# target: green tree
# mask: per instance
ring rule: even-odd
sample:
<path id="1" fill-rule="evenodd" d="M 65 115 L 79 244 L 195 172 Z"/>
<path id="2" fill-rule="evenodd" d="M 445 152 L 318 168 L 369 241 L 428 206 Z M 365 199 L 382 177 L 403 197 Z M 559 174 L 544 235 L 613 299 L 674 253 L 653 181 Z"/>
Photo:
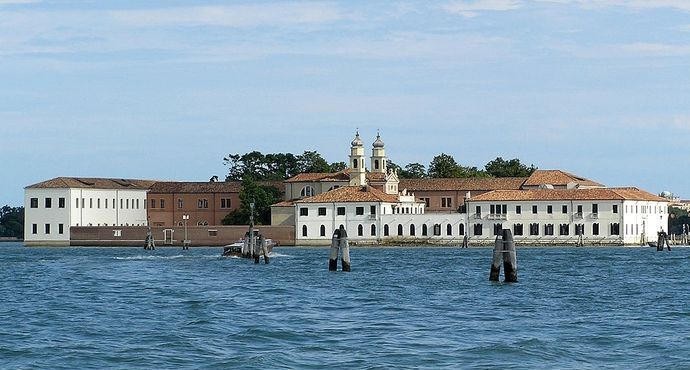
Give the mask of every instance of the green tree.
<path id="1" fill-rule="evenodd" d="M 330 164 L 329 172 L 333 173 L 341 171 L 346 169 L 347 168 L 347 164 L 345 162 L 339 161 L 341 162 L 335 162 Z"/>
<path id="2" fill-rule="evenodd" d="M 0 237 L 12 237 L 23 238 L 24 232 L 24 207 L 11 207 L 5 204 L 0 210 Z"/>
<path id="3" fill-rule="evenodd" d="M 278 153 L 274 154 L 267 154 L 264 159 L 267 171 L 264 177 L 265 180 L 283 180 L 294 176 L 300 172 L 299 169 L 298 157 L 290 153 Z"/>
<path id="4" fill-rule="evenodd" d="M 330 172 L 330 166 L 326 160 L 316 151 L 306 151 L 301 155 L 297 156 L 297 168 L 299 169 L 299 173 L 321 173 Z"/>
<path id="5" fill-rule="evenodd" d="M 452 156 L 444 153 L 442 153 L 433 158 L 429 166 L 428 173 L 429 177 L 436 178 L 453 178 L 462 177 L 463 172 L 461 167 L 455 160 Z"/>
<path id="6" fill-rule="evenodd" d="M 262 180 L 265 178 L 267 171 L 265 155 L 257 151 L 253 151 L 242 155 L 234 154 L 224 158 L 224 164 L 229 166 L 229 172 L 226 177 L 226 181 L 242 181 L 245 177 L 250 176 L 255 179 Z"/>
<path id="7" fill-rule="evenodd" d="M 402 168 L 398 165 L 389 159 L 387 162 L 387 168 L 391 171 L 398 173 L 399 178 L 402 170 Z"/>
<path id="8" fill-rule="evenodd" d="M 520 162 L 520 160 L 516 158 L 506 161 L 501 157 L 497 157 L 496 159 L 489 162 L 485 165 L 486 174 L 495 177 L 528 177 L 537 169 L 533 164 L 528 167 Z"/>
<path id="9" fill-rule="evenodd" d="M 250 204 L 255 203 L 254 214 L 255 224 L 269 225 L 271 221 L 271 213 L 270 206 L 281 201 L 281 195 L 279 190 L 271 186 L 264 186 L 259 184 L 250 176 L 246 176 L 242 181 L 242 189 L 239 195 L 241 202 L 239 208 L 232 211 L 220 222 L 225 225 L 245 225 L 249 224 L 251 211 Z"/>
<path id="10" fill-rule="evenodd" d="M 423 178 L 427 177 L 427 174 L 425 166 L 419 163 L 410 163 L 405 166 L 405 169 L 399 172 L 399 178 L 407 178 L 414 179 Z"/>
<path id="11" fill-rule="evenodd" d="M 669 226 L 669 234 L 681 234 L 683 230 L 682 227 L 684 225 L 690 225 L 690 218 L 688 212 L 680 208 L 670 206 L 669 209 L 669 220 L 668 218 Z"/>

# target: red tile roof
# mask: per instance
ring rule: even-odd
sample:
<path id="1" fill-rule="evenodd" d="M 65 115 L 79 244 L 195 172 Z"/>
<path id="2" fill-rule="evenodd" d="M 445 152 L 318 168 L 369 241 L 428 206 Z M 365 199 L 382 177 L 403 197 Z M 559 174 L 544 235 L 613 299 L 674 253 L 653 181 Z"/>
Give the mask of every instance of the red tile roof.
<path id="1" fill-rule="evenodd" d="M 97 178 L 69 177 L 59 177 L 28 186 L 27 189 L 46 188 L 80 188 L 103 189 L 113 189 L 117 190 L 124 189 L 138 189 L 143 190 L 148 189 L 157 181 L 151 180 L 127 179 Z"/>
<path id="2" fill-rule="evenodd" d="M 377 189 L 370 186 L 345 186 L 311 197 L 296 201 L 295 203 L 320 203 L 343 202 L 378 202 L 397 203 L 399 198 L 395 195 L 387 194 Z"/>
<path id="3" fill-rule="evenodd" d="M 276 203 L 271 205 L 271 207 L 293 207 L 295 203 L 294 201 L 281 201 L 283 202 Z"/>
<path id="4" fill-rule="evenodd" d="M 239 193 L 242 188 L 242 182 L 238 181 L 225 181 L 223 182 L 156 182 L 151 188 L 150 192 L 153 193 L 167 194 L 174 193 Z M 260 181 L 256 184 L 263 186 L 271 186 L 283 191 L 283 184 L 279 181 Z"/>
<path id="5" fill-rule="evenodd" d="M 310 182 L 333 181 L 349 181 L 349 170 L 345 170 L 334 173 L 302 173 L 284 181 L 289 183 L 296 182 Z"/>
<path id="6" fill-rule="evenodd" d="M 573 182 L 579 185 L 584 186 L 603 187 L 604 185 L 594 181 L 560 170 L 537 170 L 524 182 L 524 186 L 537 186 L 549 184 L 556 186 L 565 186 L 568 184 Z"/>
<path id="7" fill-rule="evenodd" d="M 647 201 L 668 202 L 668 200 L 636 188 L 596 188 L 594 189 L 544 189 L 522 190 L 497 190 L 478 195 L 470 199 L 469 202 L 478 201 L 548 201 L 571 200 L 636 200 Z"/>
<path id="8" fill-rule="evenodd" d="M 523 183 L 528 178 L 522 177 L 505 177 L 503 178 L 436 178 L 414 179 L 401 179 L 399 185 L 399 189 L 406 189 L 411 192 L 420 191 L 478 191 L 503 190 L 520 189 Z"/>

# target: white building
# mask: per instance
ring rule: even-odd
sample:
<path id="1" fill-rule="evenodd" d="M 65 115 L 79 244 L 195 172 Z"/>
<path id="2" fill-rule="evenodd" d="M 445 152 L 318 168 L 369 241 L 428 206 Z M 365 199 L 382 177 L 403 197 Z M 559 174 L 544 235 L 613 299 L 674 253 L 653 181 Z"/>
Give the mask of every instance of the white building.
<path id="1" fill-rule="evenodd" d="M 272 209 L 274 221 L 295 223 L 296 245 L 325 245 L 330 243 L 333 231 L 343 225 L 352 241 L 362 243 L 386 243 L 390 244 L 417 243 L 461 244 L 466 236 L 471 244 L 492 244 L 502 228 L 512 229 L 516 242 L 523 244 L 626 244 L 633 245 L 655 240 L 658 231 L 667 231 L 668 219 L 668 200 L 635 188 L 607 188 L 602 184 L 558 170 L 538 171 L 524 181 L 520 189 L 494 190 L 472 197 L 466 195 L 466 212 L 426 212 L 427 199 L 417 198 L 406 190 L 398 191 L 399 182 L 396 173 L 387 171 L 384 146 L 378 135 L 374 143 L 371 158 L 372 171 L 367 174 L 363 144 L 357 132 L 350 151 L 350 170 L 328 176 L 321 174 L 302 174 L 287 182 L 294 196 L 300 188 L 299 197 L 275 205 Z M 349 174 L 349 184 L 344 184 L 343 174 Z M 312 185 L 304 180 L 314 180 L 323 186 Z"/>
<path id="2" fill-rule="evenodd" d="M 498 190 L 479 195 L 468 200 L 468 229 L 470 240 L 476 243 L 491 243 L 502 228 L 511 229 L 516 241 L 525 244 L 574 244 L 580 241 L 586 245 L 596 244 L 639 245 L 656 239 L 659 231 L 667 232 L 668 218 L 668 200 L 635 188 L 586 188 L 577 189 Z"/>
<path id="3" fill-rule="evenodd" d="M 25 187 L 25 245 L 70 245 L 70 226 L 142 226 L 147 224 L 146 193 L 154 181 L 144 180 L 60 177 Z"/>

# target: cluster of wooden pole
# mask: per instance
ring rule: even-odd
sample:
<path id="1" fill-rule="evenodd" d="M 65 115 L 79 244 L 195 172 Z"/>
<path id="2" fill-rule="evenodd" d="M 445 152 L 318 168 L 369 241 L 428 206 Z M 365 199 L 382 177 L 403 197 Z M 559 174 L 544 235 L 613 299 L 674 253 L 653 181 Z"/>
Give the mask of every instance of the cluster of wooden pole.
<path id="1" fill-rule="evenodd" d="M 149 224 L 147 231 L 147 233 L 144 245 L 144 249 L 147 250 L 155 250 L 155 241 L 153 237 L 152 232 L 150 225 Z"/>
<path id="2" fill-rule="evenodd" d="M 261 255 L 263 255 L 265 264 L 269 264 L 269 256 L 267 244 L 265 238 L 262 234 L 257 234 L 251 224 L 249 230 L 245 235 L 243 242 L 241 254 L 243 258 L 254 259 L 255 263 L 259 263 Z"/>
<path id="3" fill-rule="evenodd" d="M 499 281 L 501 262 L 503 262 L 504 268 L 504 282 L 518 282 L 517 273 L 517 265 L 515 245 L 512 234 L 511 229 L 503 229 L 501 237 L 497 236 L 496 238 L 489 280 L 492 281 Z"/>
<path id="4" fill-rule="evenodd" d="M 335 230 L 332 239 L 329 261 L 329 271 L 337 271 L 338 257 L 341 252 L 342 254 L 342 271 L 350 272 L 351 268 L 349 252 L 349 244 L 346 230 L 342 227 Z"/>

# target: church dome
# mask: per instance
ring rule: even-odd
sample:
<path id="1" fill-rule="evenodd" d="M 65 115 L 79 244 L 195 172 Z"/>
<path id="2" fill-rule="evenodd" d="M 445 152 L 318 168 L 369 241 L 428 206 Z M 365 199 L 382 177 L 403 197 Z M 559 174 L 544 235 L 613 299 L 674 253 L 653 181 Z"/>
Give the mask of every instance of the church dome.
<path id="1" fill-rule="evenodd" d="M 378 133 L 375 142 L 373 143 L 373 147 L 376 148 L 382 148 L 384 147 L 384 143 L 383 142 L 380 138 L 380 136 Z"/>
<path id="2" fill-rule="evenodd" d="M 363 144 L 362 140 L 361 140 L 358 132 L 357 131 L 355 139 L 352 141 L 351 145 L 354 147 L 359 147 L 363 146 Z"/>

